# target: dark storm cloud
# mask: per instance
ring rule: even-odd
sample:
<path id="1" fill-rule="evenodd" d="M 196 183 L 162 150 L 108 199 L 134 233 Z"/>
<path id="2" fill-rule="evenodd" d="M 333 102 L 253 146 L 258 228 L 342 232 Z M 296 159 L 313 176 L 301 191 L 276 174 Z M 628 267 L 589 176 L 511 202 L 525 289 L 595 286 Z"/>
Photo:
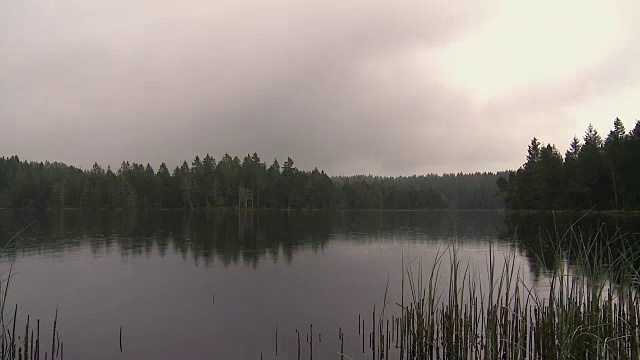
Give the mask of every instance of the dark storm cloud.
<path id="1" fill-rule="evenodd" d="M 521 149 L 521 137 L 504 136 L 524 129 L 512 116 L 527 95 L 515 95 L 498 106 L 478 107 L 466 93 L 451 85 L 427 56 L 417 56 L 425 49 L 442 47 L 457 40 L 490 18 L 496 9 L 483 2 L 469 1 L 264 1 L 73 1 L 8 1 L 0 9 L 0 89 L 0 154 L 19 153 L 23 158 L 61 160 L 87 167 L 95 161 L 115 165 L 124 159 L 155 164 L 165 160 L 170 166 L 208 152 L 219 158 L 225 152 L 241 155 L 256 150 L 266 161 L 291 155 L 303 169 L 316 165 L 333 173 L 363 173 L 398 174 L 504 168 L 514 163 L 513 149 Z"/>

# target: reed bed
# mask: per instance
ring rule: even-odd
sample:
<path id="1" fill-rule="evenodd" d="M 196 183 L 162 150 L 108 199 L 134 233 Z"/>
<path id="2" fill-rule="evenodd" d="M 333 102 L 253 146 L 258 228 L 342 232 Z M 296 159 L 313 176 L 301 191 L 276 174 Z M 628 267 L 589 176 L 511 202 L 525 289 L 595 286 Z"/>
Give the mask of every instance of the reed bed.
<path id="1" fill-rule="evenodd" d="M 358 314 L 358 335 L 356 344 L 351 343 L 345 353 L 345 337 L 342 327 L 338 332 L 335 359 L 400 360 L 437 359 L 507 360 L 590 359 L 640 359 L 640 282 L 638 246 L 617 232 L 610 236 L 601 227 L 589 234 L 582 234 L 573 226 L 565 234 L 554 234 L 544 249 L 555 264 L 543 266 L 547 269 L 542 281 L 534 286 L 523 269 L 521 258 L 515 251 L 500 254 L 493 249 L 487 250 L 486 269 L 475 269 L 461 261 L 457 244 L 439 251 L 429 268 L 423 269 L 421 263 L 403 262 L 400 302 L 389 303 L 386 291 L 382 306 L 368 315 Z M 313 359 L 313 336 L 310 328 L 301 358 L 300 332 L 298 332 L 297 359 Z"/>
<path id="2" fill-rule="evenodd" d="M 20 323 L 18 313 L 18 304 L 14 305 L 12 311 L 6 308 L 8 290 L 12 274 L 10 269 L 8 275 L 0 280 L 0 326 L 2 333 L 0 336 L 0 360 L 33 360 L 64 359 L 64 345 L 60 340 L 57 328 L 58 313 L 56 309 L 50 345 L 41 343 L 40 328 L 40 321 L 38 318 L 33 325 L 28 314 L 23 327 Z M 9 311 L 9 316 L 5 313 Z"/>
<path id="3" fill-rule="evenodd" d="M 57 329 L 58 311 L 56 310 L 53 326 L 50 345 L 41 343 L 40 330 L 40 321 L 38 318 L 33 325 L 28 314 L 23 328 L 18 316 L 18 305 L 16 304 L 12 307 L 7 308 L 7 303 L 8 291 L 12 277 L 12 272 L 13 266 L 11 265 L 6 276 L 0 272 L 0 330 L 3 332 L 0 335 L 0 360 L 51 360 L 64 358 L 64 346 L 60 339 Z M 24 231 L 36 222 L 34 221 L 21 230 L 0 248 L 0 251 L 4 251 L 10 245 L 15 245 L 14 240 Z"/>
<path id="4" fill-rule="evenodd" d="M 347 358 L 388 359 L 552 359 L 640 359 L 640 297 L 638 290 L 637 252 L 632 244 L 623 242 L 624 238 L 619 232 L 609 237 L 600 229 L 587 237 L 573 228 L 566 233 L 557 237 L 548 250 L 553 252 L 557 266 L 546 275 L 548 285 L 543 291 L 527 285 L 513 252 L 498 259 L 494 250 L 488 250 L 487 271 L 479 272 L 461 264 L 456 245 L 439 252 L 431 268 L 425 273 L 420 265 L 417 273 L 406 266 L 402 282 L 401 315 L 388 318 L 384 310 L 379 314 L 373 313 L 374 329 L 369 332 L 368 350 L 364 345 L 367 336 L 360 330 L 363 342 L 362 354 L 353 354 Z M 440 275 L 442 266 L 448 266 L 448 280 Z M 405 298 L 405 287 L 410 295 Z M 364 321 L 358 328 L 365 329 Z"/>

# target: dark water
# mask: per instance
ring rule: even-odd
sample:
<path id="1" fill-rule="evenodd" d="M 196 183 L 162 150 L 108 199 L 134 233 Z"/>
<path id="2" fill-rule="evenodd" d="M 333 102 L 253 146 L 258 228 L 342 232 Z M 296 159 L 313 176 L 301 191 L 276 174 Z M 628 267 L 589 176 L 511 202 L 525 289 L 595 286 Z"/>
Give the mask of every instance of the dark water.
<path id="1" fill-rule="evenodd" d="M 516 262 L 523 268 L 523 280 L 535 286 L 543 281 L 548 267 L 555 266 L 544 249 L 554 228 L 560 231 L 576 218 L 569 216 L 508 216 L 500 212 L 341 212 L 337 213 L 237 212 L 207 214 L 184 212 L 87 212 L 73 211 L 40 213 L 0 211 L 0 242 L 4 243 L 32 220 L 38 220 L 20 236 L 17 243 L 6 246 L 0 259 L 3 278 L 13 266 L 8 303 L 19 303 L 21 312 L 42 319 L 42 329 L 49 329 L 57 306 L 59 310 L 59 328 L 66 359 L 261 359 L 297 359 L 297 330 L 301 336 L 302 359 L 310 359 L 307 337 L 313 325 L 313 359 L 339 359 L 338 329 L 345 332 L 345 352 L 354 359 L 363 358 L 358 330 L 358 317 L 371 319 L 374 305 L 380 309 L 387 291 L 388 312 L 397 313 L 403 265 L 430 267 L 436 254 L 456 242 L 462 260 L 481 270 L 486 267 L 489 248 L 499 253 L 516 252 Z M 640 226 L 638 217 L 599 217 L 582 220 L 584 233 L 598 229 L 614 233 L 618 229 L 632 238 Z M 278 357 L 275 353 L 276 328 L 278 333 Z M 122 326 L 122 354 L 119 334 Z"/>

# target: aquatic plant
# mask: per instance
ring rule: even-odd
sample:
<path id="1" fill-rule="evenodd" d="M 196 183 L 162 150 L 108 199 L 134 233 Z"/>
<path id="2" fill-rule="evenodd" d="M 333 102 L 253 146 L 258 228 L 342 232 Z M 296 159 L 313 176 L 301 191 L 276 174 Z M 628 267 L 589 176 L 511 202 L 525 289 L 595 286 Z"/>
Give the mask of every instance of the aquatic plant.
<path id="1" fill-rule="evenodd" d="M 602 228 L 586 237 L 572 226 L 563 236 L 558 235 L 553 243 L 557 266 L 547 274 L 548 287 L 542 291 L 526 285 L 514 251 L 499 258 L 493 249 L 489 249 L 486 273 L 461 264 L 456 246 L 451 246 L 438 253 L 432 266 L 425 275 L 420 264 L 416 272 L 409 266 L 404 267 L 410 296 L 405 304 L 405 279 L 402 284 L 401 316 L 397 317 L 374 316 L 375 327 L 369 334 L 371 338 L 366 358 L 381 359 L 567 359 L 640 359 L 640 301 L 636 286 L 640 277 L 635 267 L 638 257 L 634 247 L 622 241 L 624 237 L 619 232 L 607 237 Z M 449 279 L 443 279 L 440 274 L 442 266 L 448 266 Z"/>
<path id="2" fill-rule="evenodd" d="M 60 340 L 57 329 L 58 311 L 56 310 L 53 326 L 51 341 L 51 347 L 48 352 L 45 344 L 41 344 L 40 329 L 40 320 L 37 318 L 35 328 L 31 323 L 31 319 L 28 314 L 24 328 L 24 334 L 18 327 L 19 321 L 17 304 L 13 305 L 13 310 L 8 316 L 6 313 L 8 305 L 7 301 L 9 288 L 13 274 L 13 265 L 11 264 L 6 276 L 0 272 L 0 328 L 3 332 L 0 336 L 0 360 L 40 360 L 42 355 L 44 359 L 64 359 L 64 349 L 63 344 Z M 16 237 L 34 223 L 31 223 L 15 235 L 5 244 L 1 250 L 4 250 L 18 238 Z"/>
<path id="3" fill-rule="evenodd" d="M 505 360 L 528 359 L 640 359 L 640 295 L 639 246 L 618 230 L 609 235 L 603 225 L 584 233 L 574 224 L 563 234 L 555 232 L 540 235 L 541 248 L 550 253 L 537 257 L 546 272 L 535 286 L 527 277 L 530 273 L 522 270 L 515 248 L 505 254 L 489 246 L 485 270 L 463 263 L 459 244 L 454 244 L 438 251 L 428 269 L 424 269 L 420 259 L 413 259 L 406 264 L 403 258 L 399 303 L 388 303 L 389 282 L 385 292 L 381 312 L 374 307 L 370 316 L 358 315 L 358 351 L 346 353 L 344 331 L 338 330 L 338 359 L 407 360 L 432 359 L 495 359 Z M 307 345 L 312 346 L 314 336 L 307 333 Z M 307 351 L 302 357 L 313 359 L 313 351 Z M 302 358 L 298 331 L 298 359 Z"/>

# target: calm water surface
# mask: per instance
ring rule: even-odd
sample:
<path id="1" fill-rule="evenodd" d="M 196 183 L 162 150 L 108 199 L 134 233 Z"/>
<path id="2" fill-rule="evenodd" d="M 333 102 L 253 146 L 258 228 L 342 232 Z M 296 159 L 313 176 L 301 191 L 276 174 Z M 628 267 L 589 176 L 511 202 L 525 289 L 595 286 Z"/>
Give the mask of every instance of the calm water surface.
<path id="1" fill-rule="evenodd" d="M 548 256 L 539 235 L 553 228 L 554 220 L 546 216 L 512 217 L 499 212 L 349 212 L 327 213 L 269 212 L 216 212 L 212 213 L 99 211 L 29 212 L 0 211 L 0 241 L 4 242 L 32 220 L 38 221 L 21 235 L 17 243 L 5 247 L 0 258 L 0 270 L 5 276 L 12 267 L 9 303 L 18 303 L 21 314 L 40 318 L 42 329 L 50 329 L 56 307 L 60 310 L 58 326 L 67 359 L 261 359 L 297 359 L 297 330 L 301 335 L 302 358 L 309 359 L 308 333 L 313 325 L 314 359 L 339 359 L 338 328 L 345 332 L 345 352 L 354 359 L 363 358 L 358 330 L 358 317 L 371 319 L 374 305 L 381 308 L 387 288 L 388 313 L 396 313 L 401 299 L 401 280 L 403 263 L 415 270 L 432 266 L 434 257 L 456 241 L 463 264 L 468 262 L 480 277 L 486 266 L 490 247 L 499 254 L 514 252 L 524 281 L 535 287 L 543 285 L 547 268 L 539 264 Z M 631 235 L 640 228 L 637 217 L 591 219 L 591 230 L 602 222 L 612 231 L 618 227 Z M 555 226 L 566 226 L 572 219 L 568 216 L 555 218 Z M 276 327 L 278 332 L 278 356 L 275 352 Z M 448 269 L 444 266 L 440 276 L 446 279 Z M 119 333 L 122 326 L 122 354 Z"/>

